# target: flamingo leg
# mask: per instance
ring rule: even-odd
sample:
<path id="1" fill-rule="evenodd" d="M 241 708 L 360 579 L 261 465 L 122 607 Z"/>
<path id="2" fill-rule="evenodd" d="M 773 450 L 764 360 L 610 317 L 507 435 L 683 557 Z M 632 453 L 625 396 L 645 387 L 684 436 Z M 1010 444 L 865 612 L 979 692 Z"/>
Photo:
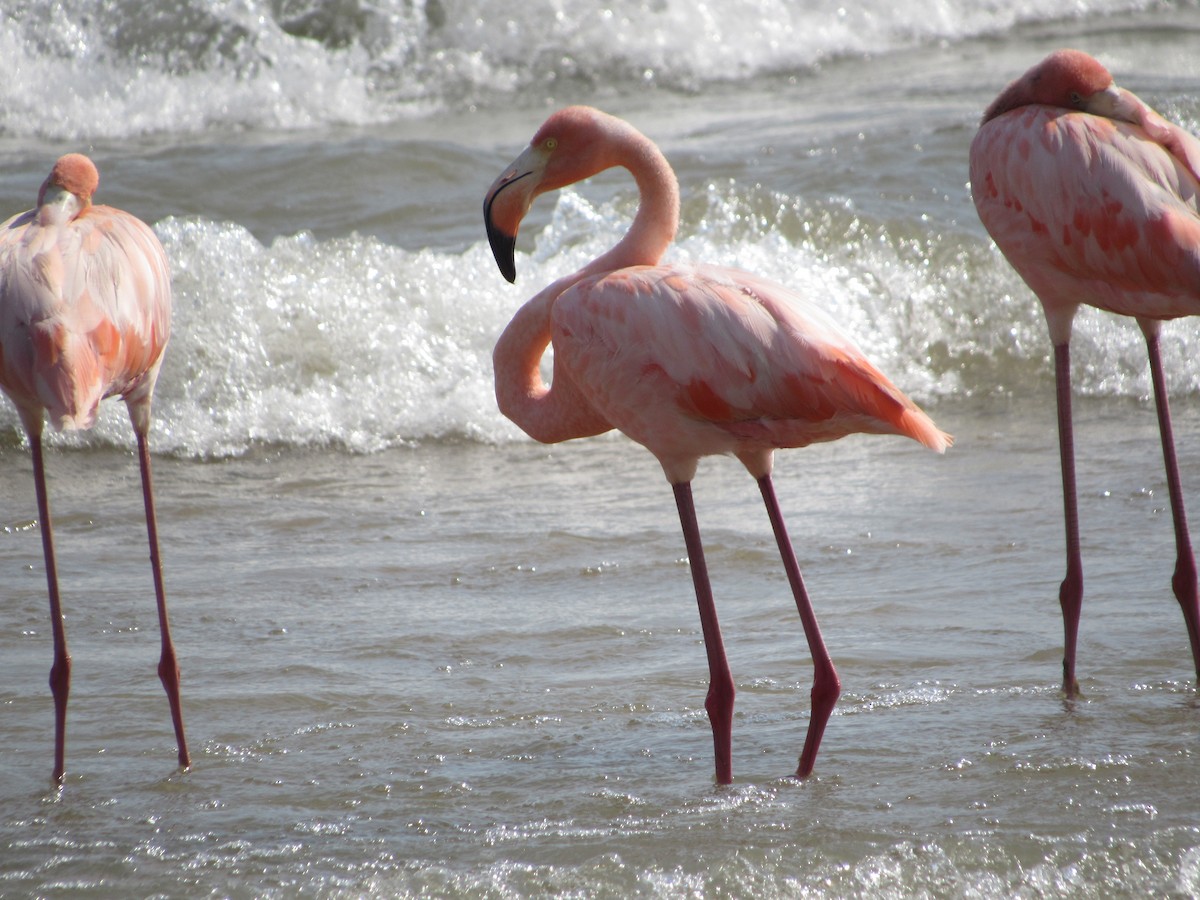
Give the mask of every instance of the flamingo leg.
<path id="1" fill-rule="evenodd" d="M 735 688 L 724 647 L 703 552 L 691 489 L 689 482 L 679 482 L 673 488 L 682 527 L 696 594 L 710 674 L 710 683 L 705 705 L 713 732 L 716 780 L 721 784 L 732 783 L 731 736 Z"/>
<path id="2" fill-rule="evenodd" d="M 1064 626 L 1063 692 L 1069 700 L 1080 696 L 1075 673 L 1077 638 L 1083 592 L 1083 577 L 1080 544 L 1071 399 L 1069 343 L 1055 344 L 1056 389 L 1066 537 L 1067 572 L 1060 586 L 1059 597 Z"/>
<path id="3" fill-rule="evenodd" d="M 185 769 L 190 768 L 190 757 L 186 744 L 180 698 L 180 671 L 170 630 L 162 571 L 152 484 L 150 457 L 145 434 L 139 431 L 137 435 L 139 459 L 153 578 L 155 588 L 162 645 L 158 673 L 168 697 L 177 742 L 179 765 Z"/>
<path id="4" fill-rule="evenodd" d="M 1200 684 L 1200 606 L 1198 602 L 1196 565 L 1187 522 L 1164 375 L 1162 369 L 1159 339 L 1156 329 L 1146 332 L 1146 338 L 1154 390 L 1176 540 L 1177 560 L 1172 579 L 1173 590 L 1182 610 L 1187 627 L 1198 684 Z"/>
<path id="5" fill-rule="evenodd" d="M 814 681 L 811 693 L 812 709 L 808 731 L 796 774 L 800 778 L 807 777 L 813 770 L 816 757 L 824 731 L 840 693 L 840 681 L 823 639 L 812 605 L 807 593 L 792 543 L 788 535 L 771 477 L 769 473 L 759 478 L 758 482 L 807 639 L 814 666 Z"/>
<path id="6" fill-rule="evenodd" d="M 49 507 L 40 430 L 30 429 L 29 434 L 34 473 L 35 486 L 49 597 L 54 656 L 49 678 L 49 683 L 55 703 L 55 759 L 53 777 L 56 784 L 63 784 L 65 772 L 65 741 L 66 717 L 72 662 L 67 643 L 60 599 L 52 526 Z"/>

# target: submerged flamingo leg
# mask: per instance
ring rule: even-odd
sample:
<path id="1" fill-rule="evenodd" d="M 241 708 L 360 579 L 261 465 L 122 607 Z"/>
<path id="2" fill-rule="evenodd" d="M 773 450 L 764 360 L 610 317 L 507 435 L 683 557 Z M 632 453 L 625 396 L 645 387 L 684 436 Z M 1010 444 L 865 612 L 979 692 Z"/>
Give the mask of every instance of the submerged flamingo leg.
<path id="1" fill-rule="evenodd" d="M 43 548 L 50 607 L 54 657 L 49 677 L 49 683 L 55 703 L 55 759 L 53 777 L 57 784 L 63 784 L 65 772 L 65 739 L 66 717 L 72 662 L 67 643 L 60 599 L 58 580 L 40 431 L 29 430 L 38 512 Z"/>
<path id="2" fill-rule="evenodd" d="M 1173 590 L 1182 610 L 1188 632 L 1198 683 L 1200 687 L 1200 605 L 1198 601 L 1196 565 L 1187 522 L 1164 375 L 1162 370 L 1159 341 L 1156 328 L 1146 332 L 1146 337 L 1160 431 L 1176 540 L 1177 559 L 1172 581 Z"/>
<path id="3" fill-rule="evenodd" d="M 1071 399 L 1069 343 L 1055 344 L 1056 388 L 1066 536 L 1067 571 L 1060 587 L 1059 597 L 1064 625 L 1063 691 L 1068 699 L 1080 695 L 1075 673 L 1077 638 L 1083 591 L 1083 579 L 1079 532 Z"/>
<path id="4" fill-rule="evenodd" d="M 716 780 L 722 784 L 732 783 L 731 736 L 735 688 L 725 652 L 708 575 L 689 482 L 682 482 L 673 485 L 696 594 L 710 674 L 710 683 L 705 705 L 713 732 Z"/>
<path id="5" fill-rule="evenodd" d="M 758 482 L 807 639 L 814 666 L 814 680 L 811 695 L 812 709 L 808 731 L 796 774 L 800 778 L 807 777 L 813 770 L 816 757 L 824 731 L 840 693 L 840 681 L 821 634 L 817 619 L 803 581 L 792 543 L 788 535 L 770 475 L 759 477 Z"/>
<path id="6" fill-rule="evenodd" d="M 158 673 L 168 697 L 177 742 L 179 763 L 185 769 L 190 767 L 190 757 L 186 744 L 180 698 L 180 671 L 173 642 L 171 637 L 162 572 L 153 494 L 149 451 L 145 435 L 138 432 L 138 451 L 141 474 L 152 571 L 156 595 L 162 645 Z"/>

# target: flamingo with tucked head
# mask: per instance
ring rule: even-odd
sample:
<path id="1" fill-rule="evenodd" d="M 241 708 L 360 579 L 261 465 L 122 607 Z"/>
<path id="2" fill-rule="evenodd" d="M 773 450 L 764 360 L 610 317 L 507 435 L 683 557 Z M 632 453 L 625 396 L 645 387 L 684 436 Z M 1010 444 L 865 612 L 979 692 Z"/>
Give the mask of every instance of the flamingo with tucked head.
<path id="1" fill-rule="evenodd" d="M 987 109 L 970 149 L 971 190 L 979 216 L 1001 251 L 1041 301 L 1054 347 L 1068 570 L 1059 590 L 1065 633 L 1063 689 L 1068 697 L 1077 697 L 1076 649 L 1083 590 L 1071 405 L 1069 344 L 1075 312 L 1082 303 L 1135 319 L 1145 336 L 1157 409 L 1177 548 L 1172 587 L 1184 614 L 1197 676 L 1200 682 L 1200 609 L 1197 604 L 1197 574 L 1185 511 L 1160 350 L 1162 321 L 1200 313 L 1200 140 L 1163 118 L 1129 91 L 1119 88 L 1103 65 L 1082 51 L 1061 49 L 1047 57 L 1005 88 Z"/>
<path id="2" fill-rule="evenodd" d="M 14 402 L 30 442 L 51 612 L 54 654 L 50 683 L 55 704 L 55 781 L 61 785 L 65 773 L 65 726 L 71 667 L 61 607 L 42 448 L 43 421 L 47 413 L 55 429 L 88 429 L 94 422 L 101 399 L 111 396 L 124 397 L 136 436 L 162 647 L 158 672 L 169 699 L 181 767 L 190 766 L 180 706 L 178 662 L 170 633 L 160 559 L 147 438 L 153 392 L 170 330 L 171 288 L 168 261 L 160 242 L 146 224 L 125 211 L 91 203 L 99 178 L 95 165 L 85 155 L 69 154 L 60 158 L 40 188 L 36 207 L 0 224 L 0 388 Z"/>

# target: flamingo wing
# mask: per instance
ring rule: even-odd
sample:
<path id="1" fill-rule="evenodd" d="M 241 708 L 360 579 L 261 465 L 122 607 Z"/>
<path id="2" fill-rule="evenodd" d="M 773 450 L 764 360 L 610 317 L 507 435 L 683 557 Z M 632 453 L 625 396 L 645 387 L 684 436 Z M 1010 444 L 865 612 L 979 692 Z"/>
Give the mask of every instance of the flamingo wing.
<path id="1" fill-rule="evenodd" d="M 1149 139 L 1158 144 L 1180 164 L 1189 171 L 1193 180 L 1200 183 L 1200 139 L 1174 123 L 1164 118 L 1134 95 L 1129 92 L 1118 89 L 1124 103 L 1133 110 L 1132 120 L 1144 130 Z"/>
<path id="2" fill-rule="evenodd" d="M 38 407 L 47 409 L 56 428 L 90 427 L 102 397 L 122 394 L 133 405 L 147 401 L 170 330 L 170 276 L 165 252 L 149 227 L 130 214 L 109 207 L 94 206 L 64 225 L 40 225 L 32 212 L 17 216 L 0 226 L 0 383 L 25 414 Z"/>
<path id="3" fill-rule="evenodd" d="M 736 270 L 678 265 L 628 268 L 580 282 L 557 299 L 552 317 L 555 354 L 576 384 L 616 426 L 660 456 L 696 456 L 756 448 L 796 447 L 860 432 L 907 434 L 936 449 L 945 449 L 949 441 L 885 376 L 869 363 L 854 343 L 819 307 L 776 284 Z"/>
<path id="4" fill-rule="evenodd" d="M 1002 251 L 1045 304 L 1075 305 L 1082 301 L 1120 314 L 1166 319 L 1200 312 L 1200 183 L 1195 172 L 1200 146 L 1191 136 L 1155 117 L 1160 127 L 1151 131 L 1125 122 L 1043 106 L 1031 106 L 1011 111 L 982 125 L 971 148 L 971 186 L 980 217 Z"/>

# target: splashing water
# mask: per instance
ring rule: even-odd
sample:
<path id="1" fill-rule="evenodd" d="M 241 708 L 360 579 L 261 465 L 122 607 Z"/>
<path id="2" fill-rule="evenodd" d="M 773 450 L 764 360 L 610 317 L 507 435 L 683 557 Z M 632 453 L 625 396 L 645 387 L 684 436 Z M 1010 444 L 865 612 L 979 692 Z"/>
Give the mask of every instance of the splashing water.
<path id="1" fill-rule="evenodd" d="M 126 137 L 163 132 L 196 133 L 212 129 L 301 129 L 323 125 L 375 123 L 532 91 L 540 95 L 585 91 L 610 94 L 647 87 L 693 93 L 708 84 L 810 69 L 836 57 L 883 53 L 919 43 L 998 33 L 1024 22 L 1146 8 L 1149 0 L 1073 0 L 979 4 L 966 0 L 929 5 L 918 0 L 869 0 L 861 3 L 728 0 L 697 6 L 680 0 L 651 4 L 622 0 L 594 7 L 539 0 L 515 5 L 505 0 L 336 0 L 244 0 L 234 3 L 205 0 L 147 4 L 130 0 L 34 0 L 0 14 L 0 55 L 6 60 L 6 78 L 0 88 L 0 133 L 58 140 Z"/>

